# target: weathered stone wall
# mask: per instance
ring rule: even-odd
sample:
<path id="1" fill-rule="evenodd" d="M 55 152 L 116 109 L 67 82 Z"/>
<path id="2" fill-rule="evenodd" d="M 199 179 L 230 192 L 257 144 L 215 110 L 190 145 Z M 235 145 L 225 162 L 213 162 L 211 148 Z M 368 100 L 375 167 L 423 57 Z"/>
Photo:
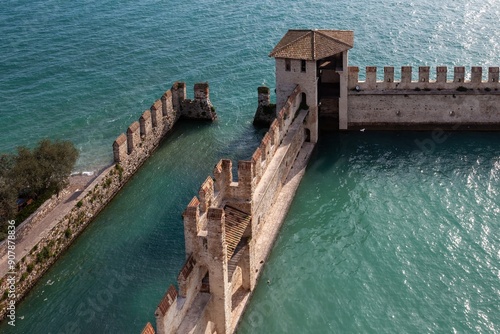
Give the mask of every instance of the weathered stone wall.
<path id="1" fill-rule="evenodd" d="M 151 114 L 150 110 L 146 110 L 142 115 L 139 120 L 140 126 L 140 131 L 141 137 L 143 140 L 148 139 L 148 138 L 152 133 L 152 127 L 153 129 L 152 123 Z"/>
<path id="2" fill-rule="evenodd" d="M 438 127 L 449 129 L 459 129 L 463 130 L 500 129 L 500 115 L 499 110 L 500 92 L 490 92 L 486 94 L 479 94 L 475 92 L 426 92 L 426 94 L 410 92 L 406 93 L 362 94 L 349 96 L 349 128 L 370 128 L 389 129 L 406 128 L 418 130 L 432 129 Z"/>
<path id="3" fill-rule="evenodd" d="M 156 120 L 156 127 L 152 123 L 150 110 L 145 111 L 141 116 L 139 122 L 133 122 L 127 130 L 127 135 L 121 134 L 113 144 L 113 152 L 115 163 L 103 171 L 77 198 L 77 203 L 69 213 L 63 217 L 55 227 L 30 251 L 29 255 L 17 261 L 16 276 L 16 283 L 17 301 L 21 300 L 25 295 L 72 242 L 111 200 L 145 161 L 159 144 L 164 135 L 172 128 L 181 115 L 180 110 L 174 108 L 173 96 L 180 98 L 185 95 L 177 91 L 186 85 L 182 83 L 175 83 L 170 90 L 163 94 L 162 98 L 154 103 L 152 107 Z M 4 276 L 0 282 L 0 296 L 7 290 L 7 282 Z M 0 318 L 4 317 L 6 313 L 5 299 L 1 304 Z"/>
<path id="4" fill-rule="evenodd" d="M 206 275 L 207 271 L 206 267 L 202 267 L 196 264 L 195 259 L 191 256 L 186 261 L 178 276 L 179 288 L 178 292 L 173 285 L 172 287 L 171 285 L 155 312 L 155 317 L 158 319 L 157 324 L 158 332 L 175 333 L 175 331 L 170 331 L 169 328 L 178 328 L 189 309 L 186 307 L 182 307 L 184 304 L 191 305 L 201 289 L 202 278 Z"/>
<path id="5" fill-rule="evenodd" d="M 130 163 L 135 164 L 142 159 L 142 155 L 148 155 L 155 148 L 166 133 L 170 130 L 180 117 L 195 119 L 207 120 L 211 121 L 216 119 L 215 109 L 212 105 L 209 98 L 209 88 L 208 83 L 201 83 L 195 84 L 195 97 L 194 101 L 186 99 L 186 85 L 182 82 L 175 82 L 171 88 L 163 94 L 161 98 L 155 101 L 149 110 L 144 111 L 138 121 L 134 122 L 128 127 L 126 137 L 123 133 L 113 142 L 114 161 L 124 164 Z"/>
<path id="6" fill-rule="evenodd" d="M 348 122 L 348 129 L 364 128 L 383 129 L 395 129 L 402 128 L 419 130 L 430 129 L 438 127 L 450 129 L 475 130 L 488 129 L 500 129 L 500 87 L 498 77 L 498 67 L 489 67 L 487 81 L 482 81 L 483 74 L 481 67 L 471 67 L 470 80 L 466 77 L 465 67 L 455 67 L 453 71 L 453 79 L 449 82 L 446 67 L 437 67 L 435 76 L 436 80 L 430 80 L 431 72 L 429 67 L 420 67 L 418 71 L 418 81 L 412 81 L 412 68 L 404 65 L 401 69 L 401 76 L 399 81 L 395 80 L 394 67 L 384 67 L 384 81 L 377 81 L 377 67 L 366 67 L 366 81 L 362 82 L 358 81 L 359 67 L 349 67 Z"/>
<path id="7" fill-rule="evenodd" d="M 16 274 L 16 285 L 17 301 L 21 300 L 24 296 L 72 242 L 84 229 L 88 224 L 104 207 L 112 198 L 135 171 L 124 169 L 119 165 L 113 165 L 102 172 L 86 189 L 83 193 L 78 196 L 77 203 L 73 209 L 59 221 L 59 223 L 36 245 L 31 250 L 28 255 L 21 259 L 16 259 L 17 263 Z M 2 294 L 7 288 L 7 283 L 4 276 L 1 281 L 0 290 Z M 2 304 L 2 311 L 1 316 L 5 317 L 6 305 Z"/>
<path id="8" fill-rule="evenodd" d="M 129 155 L 133 153 L 139 145 L 141 139 L 140 138 L 140 125 L 138 121 L 135 121 L 128 127 L 127 132 L 127 141 L 128 153 Z"/>
<path id="9" fill-rule="evenodd" d="M 197 83 L 194 87 L 194 100 L 186 99 L 180 99 L 180 109 L 183 117 L 196 119 L 209 120 L 215 120 L 217 116 L 216 117 L 215 109 L 212 104 L 210 100 L 208 83 Z M 185 97 L 185 91 L 184 94 Z"/>
<path id="10" fill-rule="evenodd" d="M 256 112 L 254 116 L 253 124 L 259 126 L 269 126 L 272 122 L 276 116 L 276 104 L 271 104 L 270 99 L 270 88 L 263 86 L 258 87 L 258 106 Z"/>
<path id="11" fill-rule="evenodd" d="M 306 95 L 308 103 L 312 106 L 317 100 L 316 76 L 317 70 L 315 61 L 306 61 L 306 72 L 301 72 L 301 60 L 289 59 L 291 67 L 289 71 L 286 70 L 286 60 L 281 58 L 276 58 L 276 111 L 279 112 L 283 107 L 297 85 L 300 85 L 301 89 Z"/>
<path id="12" fill-rule="evenodd" d="M 290 129 L 290 135 L 283 141 L 283 145 L 275 152 L 274 157 L 278 158 L 273 161 L 273 165 L 267 166 L 272 169 L 272 173 L 267 173 L 265 179 L 261 179 L 253 195 L 252 215 L 258 223 L 252 225 L 255 229 L 253 233 L 255 235 L 259 226 L 266 222 L 258 217 L 264 217 L 273 204 L 276 197 L 281 189 L 285 179 L 288 175 L 295 159 L 298 154 L 305 139 L 305 132 L 302 127 L 302 123 L 307 115 L 307 111 L 301 111 L 292 125 Z"/>

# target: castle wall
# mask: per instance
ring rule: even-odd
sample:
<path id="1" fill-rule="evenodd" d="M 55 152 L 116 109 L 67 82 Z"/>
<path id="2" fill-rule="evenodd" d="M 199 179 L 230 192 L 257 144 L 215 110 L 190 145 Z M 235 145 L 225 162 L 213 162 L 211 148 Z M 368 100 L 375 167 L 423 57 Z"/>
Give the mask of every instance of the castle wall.
<path id="1" fill-rule="evenodd" d="M 113 151 L 114 161 L 118 163 L 124 161 L 127 157 L 128 153 L 127 140 L 127 136 L 123 133 L 114 141 L 113 146 Z"/>
<path id="2" fill-rule="evenodd" d="M 283 107 L 297 85 L 300 85 L 302 91 L 306 94 L 308 106 L 314 106 L 317 104 L 316 69 L 316 61 L 306 61 L 306 72 L 301 72 L 301 60 L 290 59 L 290 64 L 291 66 L 290 71 L 286 71 L 286 60 L 282 58 L 276 58 L 276 111 L 279 112 Z"/>
<path id="3" fill-rule="evenodd" d="M 166 133 L 170 130 L 182 114 L 173 108 L 172 95 L 169 89 L 159 101 L 155 102 L 156 110 L 165 110 L 167 115 L 161 115 L 162 122 L 157 119 L 156 128 L 152 122 L 150 111 L 146 111 L 141 115 L 140 120 L 132 123 L 127 130 L 127 135 L 122 133 L 113 143 L 113 155 L 115 163 L 104 170 L 96 178 L 76 199 L 77 204 L 61 217 L 59 221 L 30 251 L 23 262 L 19 262 L 19 269 L 16 278 L 17 301 L 23 298 L 26 294 L 65 250 L 112 199 L 146 160 Z M 197 266 L 185 280 L 183 288 L 186 291 L 194 291 L 199 288 L 204 272 Z M 51 256 L 43 261 L 38 261 L 39 254 L 45 250 L 50 252 Z M 6 305 L 0 301 L 0 318 L 4 318 L 6 311 Z M 7 289 L 7 280 L 0 284 L 0 294 Z M 185 299 L 192 295 L 186 294 Z M 33 267 L 28 271 L 28 265 Z M 159 116 L 156 111 L 154 116 Z"/>
<path id="4" fill-rule="evenodd" d="M 384 81 L 377 81 L 377 67 L 366 67 L 366 81 L 362 82 L 358 81 L 358 67 L 349 67 L 348 102 L 348 128 L 368 128 L 391 129 L 400 128 L 423 129 L 431 129 L 438 126 L 449 129 L 500 129 L 499 96 L 498 67 L 489 67 L 486 81 L 482 81 L 483 74 L 481 67 L 472 67 L 469 80 L 464 67 L 454 67 L 452 80 L 448 80 L 448 71 L 446 67 L 436 67 L 435 80 L 431 80 L 432 73 L 429 67 L 420 67 L 418 71 L 418 81 L 412 81 L 413 74 L 410 66 L 401 67 L 401 76 L 399 81 L 394 77 L 394 67 L 384 67 L 383 72 Z"/>
<path id="5" fill-rule="evenodd" d="M 201 286 L 202 279 L 206 275 L 207 271 L 206 267 L 198 265 L 191 256 L 184 265 L 178 277 L 179 286 L 179 292 L 174 286 L 170 286 L 156 310 L 155 313 L 157 329 L 158 333 L 176 333 L 176 329 L 180 327 L 183 320 L 198 296 Z M 206 299 L 208 296 L 201 296 Z M 207 304 L 208 300 L 206 300 L 205 305 Z"/>
<path id="6" fill-rule="evenodd" d="M 307 111 L 301 111 L 288 131 L 288 135 L 274 155 L 273 160 L 268 167 L 268 172 L 260 181 L 253 195 L 253 208 L 252 215 L 254 218 L 255 224 L 252 225 L 254 229 L 252 234 L 256 234 L 258 229 L 264 221 L 259 217 L 264 217 L 272 205 L 282 186 L 285 179 L 289 173 L 295 159 L 305 140 L 305 132 L 303 126 L 303 122 L 307 115 Z"/>
<path id="7" fill-rule="evenodd" d="M 142 163 L 157 146 L 166 133 L 171 129 L 181 116 L 194 119 L 212 120 L 216 118 L 215 111 L 209 99 L 209 87 L 207 83 L 195 84 L 195 94 L 196 92 L 195 104 L 190 100 L 186 100 L 186 88 L 184 83 L 180 82 L 173 83 L 172 88 L 164 93 L 161 98 L 155 101 L 149 110 L 144 111 L 139 120 L 134 122 L 128 127 L 125 141 L 121 134 L 113 144 L 114 161 L 123 165 L 131 164 L 137 167 Z M 182 110 L 183 106 L 192 105 L 197 105 L 188 110 L 196 110 L 191 112 L 189 116 L 185 116 Z M 210 109 L 210 115 L 203 114 L 206 108 Z M 125 154 L 124 147 L 127 147 L 127 154 Z"/>
<path id="8" fill-rule="evenodd" d="M 498 102 L 500 94 L 479 95 L 451 93 L 439 94 L 372 94 L 349 96 L 349 128 L 364 127 L 374 127 L 386 129 L 398 128 L 431 129 L 437 126 L 452 129 L 487 129 L 500 128 L 500 118 Z"/>
<path id="9" fill-rule="evenodd" d="M 194 100 L 187 99 L 179 100 L 180 108 L 183 117 L 197 119 L 215 120 L 216 118 L 215 109 L 212 104 L 210 100 L 209 89 L 208 83 L 197 83 L 194 87 Z M 185 90 L 183 93 L 185 97 Z"/>
<path id="10" fill-rule="evenodd" d="M 139 120 L 140 126 L 140 133 L 142 140 L 147 139 L 145 138 L 149 136 L 152 134 L 152 130 L 153 128 L 151 114 L 150 110 L 146 110 L 141 116 Z"/>
<path id="11" fill-rule="evenodd" d="M 141 139 L 140 138 L 140 126 L 139 122 L 135 121 L 128 127 L 127 132 L 127 136 L 128 154 L 129 154 L 133 153 L 138 146 Z"/>
<path id="12" fill-rule="evenodd" d="M 157 100 L 156 100 L 150 108 L 151 113 L 152 127 L 154 128 L 158 128 L 156 127 L 162 128 L 163 126 L 163 115 L 162 113 L 163 103 L 161 99 Z"/>
<path id="13" fill-rule="evenodd" d="M 251 293 L 255 286 L 261 264 L 255 260 L 256 254 L 267 256 L 272 245 L 268 243 L 265 249 L 256 250 L 254 246 L 259 238 L 268 238 L 263 225 L 274 228 L 283 220 L 284 214 L 279 222 L 266 219 L 267 215 L 273 211 L 272 206 L 291 173 L 296 159 L 306 140 L 306 119 L 309 113 L 306 109 L 299 112 L 302 90 L 296 85 L 250 160 L 238 162 L 238 177 L 233 180 L 232 161 L 221 159 L 214 169 L 214 177 L 208 177 L 201 186 L 197 196 L 190 201 L 184 213 L 184 229 L 187 261 L 178 277 L 179 290 L 175 305 L 183 305 L 176 308 L 171 305 L 165 312 L 161 311 L 162 300 L 156 314 L 158 333 L 184 332 L 188 327 L 192 333 L 233 333 Z M 203 303 L 199 302 L 207 295 L 195 281 L 201 282 L 207 269 L 209 274 L 210 299 Z M 243 240 L 250 240 L 233 260 L 235 248 Z M 229 258 L 235 271 L 229 272 Z M 237 228 L 234 224 L 242 224 L 245 218 L 247 223 Z M 226 217 L 226 206 L 230 206 L 229 213 Z M 309 144 L 308 155 L 314 145 Z M 301 163 L 308 160 L 305 154 Z M 233 225 L 226 227 L 226 221 Z M 231 303 L 239 300 L 235 306 Z M 168 299 L 168 291 L 164 298 Z M 240 296 L 233 300 L 234 295 Z"/>
<path id="14" fill-rule="evenodd" d="M 450 70 L 444 66 L 438 66 L 433 72 L 429 66 L 421 66 L 416 69 L 410 66 L 402 66 L 399 80 L 395 76 L 395 71 L 394 67 L 389 67 L 379 68 L 368 65 L 365 69 L 365 81 L 359 81 L 359 67 L 352 66 L 348 68 L 349 73 L 348 78 L 348 89 L 352 95 L 357 85 L 361 91 L 417 90 L 424 91 L 443 90 L 455 90 L 460 87 L 464 87 L 471 90 L 490 90 L 500 89 L 499 78 L 499 67 L 489 67 L 487 71 L 483 71 L 481 67 L 471 67 L 470 73 L 465 72 L 465 67 L 457 66 Z M 419 78 L 416 81 L 412 78 Z M 484 76 L 486 80 L 482 80 Z"/>
<path id="15" fill-rule="evenodd" d="M 265 86 L 259 86 L 258 89 L 258 106 L 254 118 L 253 124 L 260 126 L 269 126 L 272 122 L 276 116 L 276 104 L 271 104 L 270 95 L 270 89 Z"/>

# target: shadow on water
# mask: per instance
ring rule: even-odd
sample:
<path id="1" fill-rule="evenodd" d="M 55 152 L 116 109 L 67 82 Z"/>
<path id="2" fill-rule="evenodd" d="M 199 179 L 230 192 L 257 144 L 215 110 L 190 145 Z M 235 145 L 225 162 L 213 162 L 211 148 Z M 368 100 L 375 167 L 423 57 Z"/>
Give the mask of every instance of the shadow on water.
<path id="1" fill-rule="evenodd" d="M 359 131 L 337 132 L 322 132 L 312 158 L 315 162 L 314 167 L 316 172 L 323 173 L 330 171 L 332 167 L 351 164 L 360 159 L 376 161 L 374 168 L 382 166 L 386 169 L 395 168 L 401 168 L 397 161 L 412 161 L 417 166 L 424 166 L 429 162 L 429 158 L 441 155 L 453 155 L 460 156 L 465 154 L 469 156 L 476 154 L 471 149 L 476 146 L 499 137 L 496 132 L 445 132 L 437 131 Z"/>

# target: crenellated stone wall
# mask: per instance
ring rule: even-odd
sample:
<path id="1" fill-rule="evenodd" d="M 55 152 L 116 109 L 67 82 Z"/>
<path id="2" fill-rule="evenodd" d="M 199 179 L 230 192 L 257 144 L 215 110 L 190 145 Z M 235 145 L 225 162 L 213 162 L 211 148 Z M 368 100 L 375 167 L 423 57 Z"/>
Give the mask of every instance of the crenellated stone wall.
<path id="1" fill-rule="evenodd" d="M 500 130 L 500 108 L 498 103 L 500 95 L 499 72 L 499 67 L 489 67 L 486 76 L 487 80 L 483 81 L 483 69 L 479 67 L 471 67 L 470 73 L 465 72 L 465 67 L 454 67 L 451 80 L 447 80 L 449 76 L 447 67 L 439 66 L 433 72 L 429 66 L 419 67 L 418 72 L 414 74 L 411 66 L 402 66 L 399 80 L 396 80 L 393 67 L 383 67 L 383 81 L 378 81 L 378 68 L 367 66 L 366 71 L 366 81 L 359 81 L 359 67 L 349 67 L 348 90 L 348 129 L 364 128 L 369 129 L 397 129 L 428 130 L 438 128 L 454 130 Z"/>
<path id="2" fill-rule="evenodd" d="M 127 129 L 127 134 L 121 133 L 113 144 L 113 154 L 115 163 L 104 170 L 96 178 L 75 200 L 75 206 L 30 250 L 29 254 L 21 259 L 17 259 L 16 282 L 16 301 L 20 301 L 64 251 L 112 199 L 146 160 L 158 145 L 164 136 L 182 115 L 181 104 L 185 102 L 185 84 L 177 81 L 163 96 L 152 105 L 151 109 L 143 112 L 138 121 L 133 122 Z M 205 95 L 198 96 L 198 100 L 211 108 L 211 104 L 208 98 L 208 84 L 201 84 Z M 188 292 L 197 288 L 191 284 L 202 285 L 196 280 L 186 280 L 184 291 Z M 6 299 L 0 302 L 0 318 L 6 317 Z M 8 288 L 8 282 L 5 277 L 0 280 L 0 295 Z M 200 274 L 200 270 L 196 267 L 192 275 Z M 200 117 L 204 120 L 213 120 L 215 116 L 211 118 Z M 194 114 L 188 118 L 196 118 Z"/>
<path id="3" fill-rule="evenodd" d="M 238 162 L 237 179 L 233 177 L 233 169 L 231 160 L 222 159 L 215 166 L 212 177 L 208 177 L 201 186 L 197 196 L 190 201 L 183 215 L 186 255 L 186 262 L 178 277 L 179 292 L 174 286 L 170 287 L 156 310 L 157 333 L 233 333 L 257 281 L 261 268 L 276 236 L 288 206 L 274 210 L 273 202 L 283 202 L 278 199 L 283 189 L 291 184 L 290 179 L 298 175 L 292 188 L 287 192 L 286 203 L 290 203 L 301 175 L 298 170 L 297 159 L 302 169 L 315 145 L 308 142 L 306 118 L 309 110 L 300 110 L 301 90 L 298 85 L 293 91 L 250 159 Z M 283 215 L 279 218 L 269 219 L 270 215 L 278 211 Z"/>
<path id="4" fill-rule="evenodd" d="M 217 118 L 214 108 L 209 98 L 209 87 L 208 83 L 198 83 L 194 85 L 194 92 L 195 96 L 194 100 L 186 99 L 186 85 L 182 82 L 175 82 L 171 88 L 163 94 L 161 98 L 155 101 L 149 110 L 144 111 L 139 120 L 132 123 L 128 128 L 126 134 L 122 134 L 113 142 L 114 161 L 123 164 L 131 163 L 136 165 L 155 148 L 163 137 L 173 126 L 180 117 L 203 120 L 212 121 Z"/>
<path id="5" fill-rule="evenodd" d="M 359 67 L 351 66 L 348 73 L 348 89 L 351 91 L 356 90 L 356 85 L 361 91 L 414 90 L 454 90 L 460 87 L 464 87 L 470 89 L 487 89 L 494 90 L 500 88 L 499 81 L 499 67 L 489 67 L 487 73 L 487 80 L 483 82 L 483 67 L 472 66 L 468 77 L 464 66 L 454 66 L 452 73 L 452 80 L 448 80 L 449 75 L 447 66 L 437 66 L 432 76 L 430 66 L 422 66 L 418 67 L 418 71 L 414 73 L 412 66 L 402 66 L 399 81 L 395 76 L 395 72 L 394 67 L 383 67 L 382 69 L 372 66 L 365 67 L 365 81 L 359 81 Z M 383 72 L 383 81 L 376 80 L 380 77 L 379 72 Z M 432 81 L 431 77 L 435 78 Z"/>

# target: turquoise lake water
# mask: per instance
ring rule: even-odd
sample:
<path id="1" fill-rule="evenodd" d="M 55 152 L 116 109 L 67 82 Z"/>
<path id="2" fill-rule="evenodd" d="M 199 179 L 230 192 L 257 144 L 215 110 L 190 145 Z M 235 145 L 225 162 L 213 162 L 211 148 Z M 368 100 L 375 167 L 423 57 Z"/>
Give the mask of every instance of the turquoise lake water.
<path id="1" fill-rule="evenodd" d="M 355 47 L 349 53 L 349 64 L 359 66 L 498 66 L 500 62 L 499 1 L 348 2 L 226 1 L 106 1 L 17 0 L 0 3 L 0 152 L 13 152 L 18 145 L 33 145 L 43 137 L 71 139 L 81 152 L 76 171 L 93 171 L 112 162 L 111 142 L 177 79 L 187 82 L 189 97 L 193 83 L 208 80 L 219 119 L 214 125 L 180 123 L 150 160 L 18 306 L 16 329 L 0 323 L 0 333 L 139 333 L 147 321 L 154 322 L 154 310 L 170 283 L 174 283 L 184 258 L 182 211 L 220 158 L 248 159 L 263 134 L 250 124 L 257 104 L 257 86 L 264 84 L 274 88 L 274 60 L 266 56 L 289 28 L 354 29 Z M 240 328 L 240 333 L 498 333 L 500 329 L 500 235 L 499 226 L 500 141 L 497 133 L 455 133 L 431 149 L 417 144 L 430 141 L 431 133 L 354 133 L 323 135 Z"/>

